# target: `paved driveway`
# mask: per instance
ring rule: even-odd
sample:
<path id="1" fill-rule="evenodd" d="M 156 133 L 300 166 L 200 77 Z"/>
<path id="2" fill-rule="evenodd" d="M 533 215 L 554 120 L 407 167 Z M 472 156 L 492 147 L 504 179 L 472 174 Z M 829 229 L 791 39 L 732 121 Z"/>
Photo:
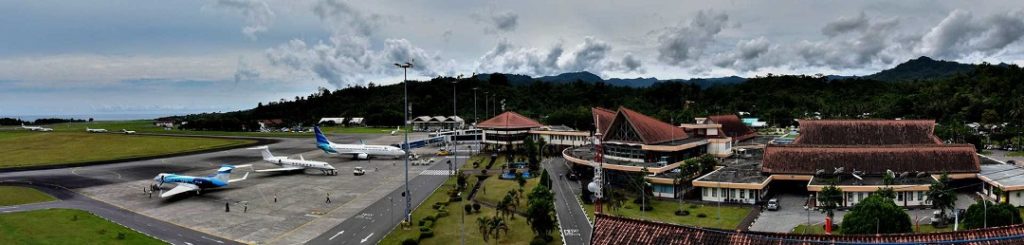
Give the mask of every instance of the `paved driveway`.
<path id="1" fill-rule="evenodd" d="M 809 210 L 804 209 L 804 203 L 807 197 L 795 194 L 780 194 L 775 197 L 780 201 L 781 207 L 778 211 L 763 211 L 758 218 L 752 225 L 750 231 L 779 232 L 791 232 L 797 225 L 804 224 L 823 224 L 825 220 L 825 214 L 815 210 Z M 936 209 L 912 209 L 907 211 L 911 219 L 919 221 L 922 224 L 927 224 L 932 213 Z M 966 209 L 969 205 L 975 203 L 969 194 L 958 194 L 956 208 Z M 843 218 L 847 211 L 835 211 L 834 223 L 841 223 Z"/>

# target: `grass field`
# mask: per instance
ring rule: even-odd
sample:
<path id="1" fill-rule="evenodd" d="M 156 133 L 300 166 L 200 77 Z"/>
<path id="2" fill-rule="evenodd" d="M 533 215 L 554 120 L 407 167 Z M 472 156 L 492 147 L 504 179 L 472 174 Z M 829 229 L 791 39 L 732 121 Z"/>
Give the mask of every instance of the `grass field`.
<path id="1" fill-rule="evenodd" d="M 33 211 L 10 213 L 0 215 L 0 244 L 165 244 L 163 242 L 106 220 L 84 211 L 63 209 L 50 209 Z"/>
<path id="2" fill-rule="evenodd" d="M 816 225 L 799 225 L 792 230 L 791 233 L 804 234 L 825 234 L 823 225 L 818 224 Z M 915 230 L 915 233 L 929 233 L 948 232 L 952 231 L 952 225 L 945 228 L 936 228 L 929 224 L 921 224 L 920 227 L 920 231 L 917 231 L 917 226 L 911 228 Z M 840 229 L 836 230 L 832 230 L 834 235 L 842 234 L 840 225 Z"/>
<path id="3" fill-rule="evenodd" d="M 218 139 L 206 138 L 176 137 L 130 135 L 58 132 L 0 131 L 0 168 L 51 165 L 152 156 L 195 151 L 221 147 L 240 145 L 254 142 L 251 140 Z"/>
<path id="4" fill-rule="evenodd" d="M 33 188 L 17 186 L 0 186 L 0 206 L 5 206 L 44 202 L 56 200 L 55 198 L 47 194 Z"/>
<path id="5" fill-rule="evenodd" d="M 175 134 L 188 135 L 227 136 L 268 137 L 312 137 L 313 133 L 303 132 L 236 132 L 214 131 L 172 130 L 165 130 L 164 128 L 153 125 L 152 120 L 130 120 L 126 121 L 105 121 L 83 122 L 53 124 L 44 126 L 52 128 L 57 132 L 86 132 L 86 128 L 100 128 L 109 130 L 111 132 L 118 132 L 122 129 L 132 130 L 141 133 Z M 321 128 L 325 133 L 332 134 L 388 134 L 396 128 L 394 127 L 352 127 L 330 126 Z"/>
<path id="6" fill-rule="evenodd" d="M 391 231 L 379 244 L 400 244 L 404 240 L 410 238 L 415 239 L 419 237 L 420 233 L 417 225 L 419 220 L 428 215 L 436 214 L 437 210 L 431 208 L 434 203 L 448 201 L 447 191 L 455 184 L 454 179 L 450 179 L 445 184 L 425 200 L 422 205 L 413 211 L 414 226 L 408 230 L 398 227 Z M 432 229 L 434 233 L 434 237 L 424 239 L 418 244 L 433 245 L 447 245 L 460 243 L 461 239 L 460 224 L 464 204 L 469 202 L 451 203 L 446 209 L 450 215 L 446 217 L 438 218 Z M 515 219 L 505 219 L 510 229 L 507 236 L 503 231 L 497 244 L 529 244 L 534 235 L 524 217 L 516 215 Z M 466 244 L 485 244 L 477 223 L 477 217 L 493 217 L 496 213 L 495 209 L 486 206 L 482 206 L 479 213 L 467 213 L 465 217 L 464 230 Z M 551 234 L 555 239 L 548 244 L 562 244 L 559 232 L 555 231 Z M 476 178 L 469 178 L 470 186 L 476 183 Z M 494 239 L 489 239 L 487 243 L 494 243 Z M 494 181 L 493 177 L 485 181 Z"/>
<path id="7" fill-rule="evenodd" d="M 641 205 L 632 203 L 632 196 L 629 201 L 625 202 L 622 207 L 616 210 L 611 210 L 608 205 L 604 205 L 603 210 L 606 214 L 676 224 L 732 230 L 736 229 L 741 221 L 750 213 L 752 209 L 748 207 L 706 205 L 683 202 L 682 208 L 690 212 L 688 216 L 680 216 L 673 214 L 679 208 L 678 201 L 658 200 L 654 200 L 651 204 L 654 208 L 654 210 L 641 213 L 639 207 Z M 584 208 L 591 220 L 594 218 L 594 204 L 583 204 Z M 698 214 L 703 214 L 707 217 L 700 218 Z M 721 219 L 718 219 L 719 209 L 721 213 Z"/>
<path id="8" fill-rule="evenodd" d="M 498 178 L 498 175 L 493 175 L 484 181 L 483 185 L 477 194 L 476 200 L 493 204 L 496 204 L 504 198 L 510 190 L 518 190 L 520 188 L 518 184 L 515 180 L 506 180 Z M 520 198 L 520 203 L 524 209 L 527 202 L 526 194 L 527 196 L 533 188 L 539 184 L 539 177 L 528 179 L 523 190 L 523 194 Z"/>

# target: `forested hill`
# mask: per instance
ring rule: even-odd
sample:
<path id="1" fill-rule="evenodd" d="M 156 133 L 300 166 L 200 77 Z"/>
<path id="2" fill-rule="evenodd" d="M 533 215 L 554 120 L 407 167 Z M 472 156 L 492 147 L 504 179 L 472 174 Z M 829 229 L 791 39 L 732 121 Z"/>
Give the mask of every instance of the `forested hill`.
<path id="1" fill-rule="evenodd" d="M 885 70 L 865 77 L 865 78 L 883 81 L 887 81 L 896 82 L 901 81 L 924 80 L 938 79 L 947 78 L 954 75 L 969 72 L 975 69 L 976 65 L 970 64 L 963 64 L 955 62 L 939 60 L 935 60 L 928 57 L 923 56 L 898 65 L 894 68 Z"/>
<path id="2" fill-rule="evenodd" d="M 613 86 L 600 82 L 549 83 L 536 81 L 513 86 L 503 74 L 492 74 L 486 82 L 472 77 L 457 82 L 458 114 L 470 122 L 474 121 L 474 88 L 478 88 L 475 101 L 479 120 L 483 120 L 503 108 L 513 110 L 548 124 L 562 124 L 583 129 L 592 128 L 589 107 L 598 106 L 610 108 L 625 106 L 667 121 L 688 122 L 694 117 L 718 113 L 750 112 L 774 125 L 791 125 L 794 118 L 803 118 L 818 112 L 826 118 L 854 118 L 868 113 L 875 118 L 923 118 L 936 119 L 940 122 L 979 122 L 994 123 L 1009 122 L 1014 126 L 1024 121 L 1024 70 L 1015 65 L 994 65 L 982 64 L 972 71 L 937 80 L 922 80 L 894 83 L 861 78 L 838 79 L 806 76 L 774 76 L 751 78 L 742 83 L 715 86 L 704 89 L 694 83 L 673 81 L 664 81 L 640 88 Z M 398 125 L 402 123 L 402 87 L 401 83 L 384 86 L 357 86 L 333 91 L 323 90 L 306 97 L 259 104 L 254 109 L 220 114 L 189 115 L 187 120 L 222 121 L 228 123 L 280 118 L 291 124 L 310 125 L 322 117 L 365 117 L 369 125 Z M 452 114 L 452 78 L 438 78 L 428 81 L 409 82 L 411 116 Z M 213 123 L 195 125 L 219 125 Z"/>

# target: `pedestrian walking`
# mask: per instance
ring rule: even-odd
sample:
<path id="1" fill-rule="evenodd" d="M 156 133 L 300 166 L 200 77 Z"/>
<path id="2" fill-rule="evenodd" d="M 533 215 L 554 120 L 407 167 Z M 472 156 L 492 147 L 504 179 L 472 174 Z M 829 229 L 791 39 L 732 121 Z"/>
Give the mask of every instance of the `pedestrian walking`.
<path id="1" fill-rule="evenodd" d="M 226 202 L 225 205 L 225 212 L 229 212 L 230 210 L 229 202 Z"/>
<path id="2" fill-rule="evenodd" d="M 243 213 L 247 213 L 247 203 L 244 203 L 243 206 Z"/>
<path id="3" fill-rule="evenodd" d="M 330 198 L 329 193 L 327 193 L 326 198 L 326 203 L 331 203 L 331 199 Z"/>
<path id="4" fill-rule="evenodd" d="M 275 193 L 273 200 L 274 204 L 275 202 L 276 204 L 278 199 Z"/>

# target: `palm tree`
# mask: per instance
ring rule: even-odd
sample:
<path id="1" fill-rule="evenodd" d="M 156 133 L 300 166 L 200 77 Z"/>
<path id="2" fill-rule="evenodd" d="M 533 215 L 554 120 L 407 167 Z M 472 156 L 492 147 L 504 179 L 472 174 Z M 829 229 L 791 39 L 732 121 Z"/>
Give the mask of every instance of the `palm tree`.
<path id="1" fill-rule="evenodd" d="M 495 218 L 490 220 L 489 227 L 490 231 L 489 232 L 493 235 L 496 242 L 500 239 L 500 231 L 504 231 L 506 236 L 507 234 L 508 236 L 509 228 L 503 219 L 495 217 Z"/>
<path id="2" fill-rule="evenodd" d="M 485 242 L 487 242 L 489 235 L 489 230 L 490 232 L 489 226 L 491 221 L 490 217 L 482 216 L 477 218 L 478 229 L 479 229 L 483 238 Z"/>

